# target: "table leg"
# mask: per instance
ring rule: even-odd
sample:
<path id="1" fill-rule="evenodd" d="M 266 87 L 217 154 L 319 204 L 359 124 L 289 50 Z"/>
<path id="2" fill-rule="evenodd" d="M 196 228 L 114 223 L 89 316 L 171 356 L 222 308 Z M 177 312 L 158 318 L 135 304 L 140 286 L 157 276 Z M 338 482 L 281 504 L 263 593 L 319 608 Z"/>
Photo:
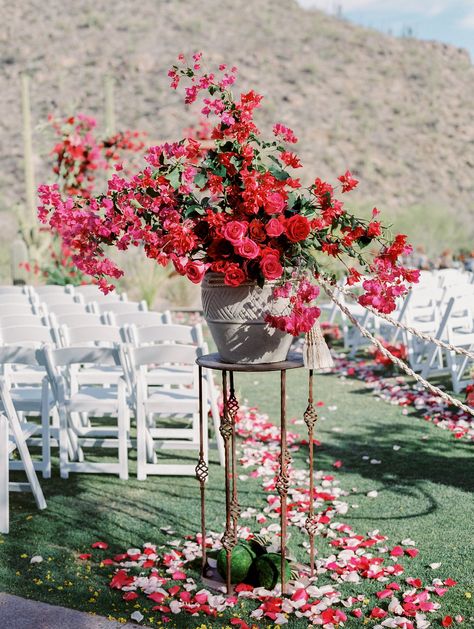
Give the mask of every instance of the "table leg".
<path id="1" fill-rule="evenodd" d="M 315 424 L 318 418 L 314 405 L 313 398 L 313 380 L 314 376 L 312 368 L 309 371 L 309 383 L 308 404 L 304 416 L 304 420 L 307 426 L 308 431 L 309 453 L 309 500 L 308 515 L 305 523 L 305 527 L 309 535 L 310 549 L 310 564 L 311 576 L 314 576 L 315 551 L 314 548 L 314 538 L 317 524 L 314 517 L 314 455 L 313 432 Z"/>
<path id="2" fill-rule="evenodd" d="M 223 412 L 221 420 L 220 431 L 224 441 L 225 467 L 226 518 L 226 525 L 222 540 L 223 547 L 226 551 L 226 560 L 227 566 L 226 583 L 227 593 L 231 594 L 231 563 L 232 551 L 236 543 L 236 530 L 234 526 L 234 522 L 232 506 L 232 502 L 234 490 L 233 488 L 234 484 L 231 480 L 231 476 L 233 472 L 230 459 L 235 447 L 233 418 L 229 408 L 230 401 L 228 396 L 227 383 L 227 372 L 223 370 L 222 375 L 223 397 Z"/>
<path id="3" fill-rule="evenodd" d="M 231 439 L 232 443 L 231 448 L 231 458 L 232 490 L 232 497 L 230 507 L 232 523 L 235 538 L 237 542 L 238 519 L 241 511 L 238 501 L 237 484 L 237 468 L 236 445 L 236 423 L 239 405 L 235 395 L 234 384 L 234 376 L 233 372 L 230 372 L 230 392 L 228 402 L 228 410 L 232 423 L 232 432 Z"/>
<path id="4" fill-rule="evenodd" d="M 205 500 L 205 486 L 208 475 L 208 467 L 204 452 L 204 419 L 203 415 L 204 411 L 202 377 L 203 379 L 202 367 L 199 365 L 199 458 L 198 463 L 195 469 L 196 477 L 200 484 L 201 508 L 201 534 L 202 538 L 201 542 L 202 554 L 202 572 L 204 573 L 206 562 L 206 545 Z"/>
<path id="5" fill-rule="evenodd" d="M 286 580 L 285 576 L 286 570 L 286 553 L 287 531 L 287 498 L 289 486 L 289 473 L 288 469 L 290 461 L 290 457 L 287 446 L 286 411 L 286 371 L 282 369 L 281 374 L 280 390 L 281 412 L 281 438 L 280 467 L 279 474 L 276 485 L 277 490 L 280 496 L 281 510 L 281 584 L 282 594 L 286 594 Z"/>

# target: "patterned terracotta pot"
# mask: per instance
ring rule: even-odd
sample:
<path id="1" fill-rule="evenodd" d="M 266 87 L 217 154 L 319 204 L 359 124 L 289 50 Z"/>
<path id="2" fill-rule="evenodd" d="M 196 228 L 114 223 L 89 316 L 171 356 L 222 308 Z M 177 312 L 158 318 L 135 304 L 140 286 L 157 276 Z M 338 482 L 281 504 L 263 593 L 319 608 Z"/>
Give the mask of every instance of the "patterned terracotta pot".
<path id="1" fill-rule="evenodd" d="M 211 273 L 206 274 L 202 282 L 202 303 L 204 315 L 220 356 L 226 362 L 235 363 L 256 364 L 277 362 L 285 360 L 293 340 L 293 336 L 270 327 L 264 320 L 265 313 L 270 311 L 275 315 L 285 314 L 288 309 L 288 299 L 272 299 L 273 282 L 266 283 L 262 289 L 255 282 L 247 281 L 237 287 L 225 286 L 223 274 Z"/>

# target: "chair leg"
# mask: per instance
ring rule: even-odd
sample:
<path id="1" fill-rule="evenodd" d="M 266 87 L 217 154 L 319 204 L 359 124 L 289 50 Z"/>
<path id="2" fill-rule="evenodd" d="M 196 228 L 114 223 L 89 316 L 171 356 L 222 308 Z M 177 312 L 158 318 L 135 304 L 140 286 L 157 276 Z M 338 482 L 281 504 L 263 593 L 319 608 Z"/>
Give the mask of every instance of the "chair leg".
<path id="1" fill-rule="evenodd" d="M 60 473 L 61 478 L 65 479 L 69 478 L 68 464 L 69 462 L 69 452 L 70 440 L 68 434 L 68 419 L 66 409 L 59 409 L 59 451 Z"/>
<path id="2" fill-rule="evenodd" d="M 128 458 L 127 435 L 127 405 L 126 401 L 125 388 L 119 385 L 118 394 L 118 453 L 120 470 L 119 475 L 120 479 L 124 480 L 128 480 Z"/>
<path id="3" fill-rule="evenodd" d="M 15 410 L 11 401 L 4 396 L 4 405 L 9 418 L 10 424 L 15 441 L 30 487 L 35 499 L 38 509 L 45 509 L 47 505 L 33 465 L 29 451 L 23 434 L 22 429 Z"/>
<path id="4" fill-rule="evenodd" d="M 146 480 L 147 475 L 146 468 L 147 463 L 146 460 L 147 451 L 146 444 L 146 434 L 147 430 L 146 423 L 146 417 L 145 410 L 142 404 L 138 403 L 137 406 L 136 418 L 137 426 L 137 480 Z"/>
<path id="5" fill-rule="evenodd" d="M 8 534 L 9 530 L 9 456 L 8 452 L 9 436 L 8 419 L 2 414 L 0 414 L 0 533 Z"/>
<path id="6" fill-rule="evenodd" d="M 50 432 L 50 418 L 49 395 L 49 386 L 47 380 L 43 386 L 41 415 L 42 429 L 42 472 L 43 478 L 51 478 L 51 455 Z"/>

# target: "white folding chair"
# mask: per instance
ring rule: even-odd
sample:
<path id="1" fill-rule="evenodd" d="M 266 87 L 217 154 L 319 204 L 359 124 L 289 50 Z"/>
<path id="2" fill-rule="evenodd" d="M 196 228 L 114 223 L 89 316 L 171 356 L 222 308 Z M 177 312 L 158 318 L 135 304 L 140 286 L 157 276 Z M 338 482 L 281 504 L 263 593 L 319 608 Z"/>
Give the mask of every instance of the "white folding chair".
<path id="1" fill-rule="evenodd" d="M 30 443 L 41 446 L 42 455 L 40 461 L 34 461 L 35 470 L 41 471 L 44 478 L 51 478 L 51 423 L 50 418 L 56 419 L 54 398 L 50 390 L 41 350 L 34 343 L 29 346 L 21 345 L 8 345 L 0 346 L 0 365 L 2 369 L 2 378 L 5 384 L 9 389 L 9 395 L 17 413 L 23 418 L 31 418 L 32 414 L 40 417 L 40 424 L 30 424 L 36 426 L 35 436 L 31 438 Z M 55 429 L 59 424 L 53 422 Z"/>
<path id="2" fill-rule="evenodd" d="M 197 449 L 199 445 L 199 386 L 196 359 L 201 353 L 200 347 L 174 344 L 146 346 L 138 348 L 129 347 L 131 363 L 136 372 L 135 412 L 137 423 L 137 479 L 144 480 L 149 474 L 172 475 L 195 475 L 195 464 L 167 463 L 156 463 L 156 450 L 178 450 Z M 189 387 L 184 388 L 178 383 L 177 388 L 172 385 L 168 376 L 165 386 L 159 376 L 159 366 L 184 365 L 193 369 L 193 379 Z M 205 459 L 208 460 L 208 427 L 207 423 L 208 409 L 206 383 L 203 379 L 202 389 L 204 448 Z M 171 419 L 171 425 L 158 427 L 152 418 L 157 417 Z M 176 425 L 186 420 L 185 426 Z"/>
<path id="3" fill-rule="evenodd" d="M 126 328 L 125 333 L 130 343 L 136 347 L 141 347 L 147 345 L 172 344 L 184 344 L 196 346 L 204 353 L 208 351 L 203 336 L 201 324 L 193 326 L 174 324 L 163 324 L 146 327 L 139 327 L 132 325 Z M 207 369 L 202 371 L 207 383 L 207 390 L 213 422 L 214 430 L 220 463 L 224 465 L 224 443 L 219 429 L 220 425 L 220 415 L 218 405 L 218 392 L 214 382 L 212 371 Z M 166 384 L 168 379 L 174 385 L 186 386 L 193 382 L 194 374 L 194 368 L 187 365 L 162 365 L 153 371 L 162 384 Z"/>
<path id="4" fill-rule="evenodd" d="M 0 378 L 0 533 L 9 533 L 9 491 L 21 491 L 28 490 L 32 491 L 37 507 L 42 510 L 46 508 L 46 502 L 33 465 L 26 441 L 37 429 L 37 425 L 21 423 L 18 418 L 6 383 Z M 27 477 L 27 483 L 9 482 L 10 456 L 16 448 L 20 456 L 22 467 Z"/>
<path id="5" fill-rule="evenodd" d="M 121 479 L 128 479 L 128 440 L 127 429 L 130 423 L 129 410 L 127 405 L 125 380 L 117 374 L 115 385 L 97 386 L 94 381 L 88 382 L 87 367 L 94 366 L 100 368 L 121 366 L 121 357 L 118 348 L 91 347 L 72 347 L 56 349 L 46 348 L 45 353 L 47 369 L 58 406 L 60 422 L 59 440 L 60 452 L 60 473 L 62 478 L 67 478 L 71 472 L 101 473 L 118 474 Z M 84 451 L 86 447 L 118 448 L 118 463 L 84 461 Z M 92 425 L 98 419 L 107 420 L 107 424 Z M 89 418 L 87 424 L 80 418 L 85 414 Z M 70 456 L 69 442 L 72 446 L 73 452 Z M 112 418 L 116 418 L 114 422 L 110 424 Z"/>

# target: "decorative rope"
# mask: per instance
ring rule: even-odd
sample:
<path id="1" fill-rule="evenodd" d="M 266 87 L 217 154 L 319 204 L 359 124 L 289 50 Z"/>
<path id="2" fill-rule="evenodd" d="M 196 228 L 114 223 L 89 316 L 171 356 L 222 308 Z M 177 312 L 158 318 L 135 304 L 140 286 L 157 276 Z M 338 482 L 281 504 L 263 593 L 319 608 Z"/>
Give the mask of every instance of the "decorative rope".
<path id="1" fill-rule="evenodd" d="M 456 407 L 473 416 L 474 416 L 474 409 L 464 404 L 430 383 L 416 373 L 405 363 L 384 347 L 381 342 L 377 339 L 365 328 L 360 324 L 347 307 L 340 302 L 335 295 L 333 289 L 325 282 L 321 282 L 326 293 L 334 302 L 346 315 L 349 319 L 359 330 L 363 336 L 367 338 L 379 349 L 382 354 L 406 373 L 413 378 L 428 390 L 448 403 Z"/>
<path id="2" fill-rule="evenodd" d="M 447 350 L 467 357 L 474 360 L 474 352 L 472 352 L 435 338 L 403 323 L 386 314 L 380 312 L 369 306 L 362 306 L 366 309 L 377 316 L 387 321 L 397 328 L 406 330 L 413 335 L 423 340 L 427 341 Z M 339 291 L 355 300 L 357 297 L 344 287 L 338 287 L 338 291 Z M 323 278 L 319 276 L 318 281 L 322 284 L 325 289 L 331 285 Z"/>

